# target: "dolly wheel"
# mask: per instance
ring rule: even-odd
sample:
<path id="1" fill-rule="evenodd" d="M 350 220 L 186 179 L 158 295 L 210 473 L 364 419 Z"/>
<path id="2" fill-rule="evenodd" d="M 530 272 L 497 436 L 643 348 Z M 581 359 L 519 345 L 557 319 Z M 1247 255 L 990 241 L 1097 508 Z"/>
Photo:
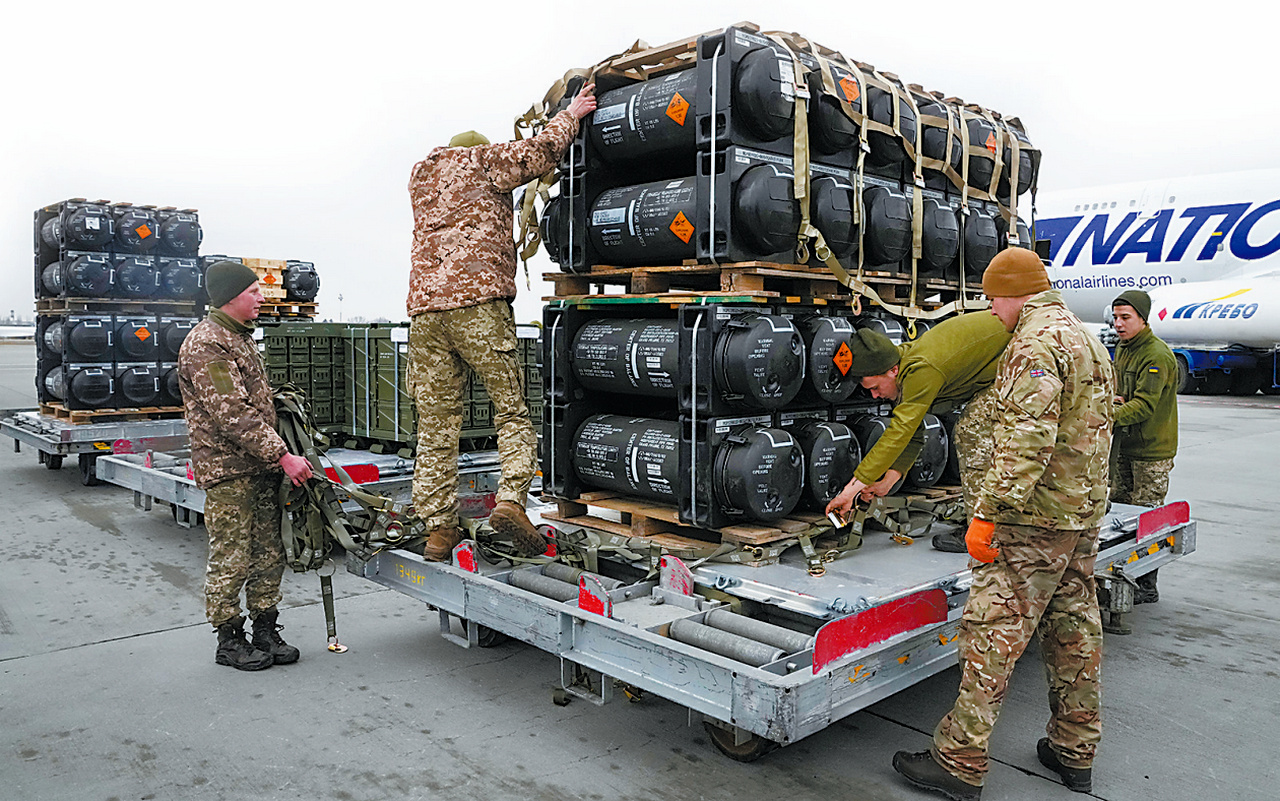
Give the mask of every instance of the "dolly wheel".
<path id="1" fill-rule="evenodd" d="M 61 469 L 63 462 L 63 455 L 44 455 L 44 463 L 47 469 L 52 470 L 57 470 Z"/>
<path id="2" fill-rule="evenodd" d="M 100 484 L 101 482 L 96 475 L 96 456 L 88 453 L 83 453 L 79 455 L 79 464 L 82 484 L 85 486 L 95 486 Z"/>
<path id="3" fill-rule="evenodd" d="M 752 733 L 746 742 L 739 744 L 735 744 L 735 737 L 731 732 L 704 720 L 704 727 L 708 736 L 715 747 L 724 755 L 736 761 L 743 762 L 752 762 L 774 750 L 780 745 L 776 742 Z"/>
<path id="4" fill-rule="evenodd" d="M 477 644 L 482 648 L 488 648 L 503 644 L 510 639 L 507 635 L 479 624 L 478 629 L 478 637 Z"/>

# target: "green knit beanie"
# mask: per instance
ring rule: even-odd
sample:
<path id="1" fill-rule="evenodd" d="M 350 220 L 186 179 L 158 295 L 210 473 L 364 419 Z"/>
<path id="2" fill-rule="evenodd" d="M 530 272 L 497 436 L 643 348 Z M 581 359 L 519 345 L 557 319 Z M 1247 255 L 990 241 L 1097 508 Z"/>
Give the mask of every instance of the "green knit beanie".
<path id="1" fill-rule="evenodd" d="M 888 337 L 877 331 L 865 328 L 858 330 L 849 343 L 853 356 L 852 366 L 848 374 L 857 378 L 884 374 L 900 362 L 899 350 Z"/>
<path id="2" fill-rule="evenodd" d="M 210 305 L 216 308 L 224 305 L 232 300 L 258 280 L 257 274 L 250 268 L 242 263 L 223 260 L 215 263 L 209 267 L 206 273 L 206 287 Z"/>
<path id="3" fill-rule="evenodd" d="M 489 145 L 490 141 L 483 135 L 473 130 L 455 135 L 449 142 L 449 147 L 470 147 L 480 145 Z"/>
<path id="4" fill-rule="evenodd" d="M 1136 289 L 1131 289 L 1120 294 L 1113 302 L 1112 306 L 1123 305 L 1131 306 L 1142 318 L 1144 322 L 1148 320 L 1152 302 L 1150 297 L 1146 292 Z"/>

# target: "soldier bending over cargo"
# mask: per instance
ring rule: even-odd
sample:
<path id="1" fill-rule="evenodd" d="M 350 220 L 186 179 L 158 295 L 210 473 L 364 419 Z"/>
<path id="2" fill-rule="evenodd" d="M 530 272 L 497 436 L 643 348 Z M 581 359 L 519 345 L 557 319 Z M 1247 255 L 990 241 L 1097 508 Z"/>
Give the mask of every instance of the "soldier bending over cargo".
<path id="1" fill-rule="evenodd" d="M 179 379 L 189 433 L 195 482 L 206 493 L 205 524 L 210 539 L 205 588 L 207 618 L 219 634 L 215 662 L 243 670 L 255 670 L 298 661 L 299 651 L 282 640 L 277 622 L 281 579 L 285 565 L 281 534 L 281 512 L 278 500 L 282 472 L 297 486 L 311 477 L 311 464 L 303 457 L 291 454 L 277 432 L 273 393 L 251 332 L 263 298 L 254 272 L 244 265 L 224 260 L 209 267 L 205 280 L 212 310 L 187 336 L 179 352 Z M 242 587 L 253 626 L 252 644 L 245 638 L 239 600 Z"/>
<path id="2" fill-rule="evenodd" d="M 1115 434 L 1112 447 L 1111 498 L 1113 502 L 1149 507 L 1162 506 L 1168 491 L 1168 479 L 1177 450 L 1178 432 L 1177 401 L 1178 369 L 1175 357 L 1168 345 L 1154 335 L 1147 322 L 1151 306 L 1151 298 L 1142 290 L 1127 290 L 1113 301 L 1114 326 L 1121 341 L 1116 348 L 1114 366 L 1118 387 L 1115 412 Z M 1157 571 L 1153 570 L 1136 579 L 1135 604 L 1158 602 Z"/>
<path id="3" fill-rule="evenodd" d="M 448 146 L 437 148 L 413 168 L 409 185 L 414 217 L 411 273 L 407 307 L 410 318 L 408 385 L 417 406 L 418 442 L 413 484 L 413 505 L 429 530 L 423 553 L 428 560 L 447 561 L 462 537 L 458 526 L 457 465 L 465 369 L 468 364 L 482 380 L 494 407 L 502 474 L 490 523 L 496 532 L 511 537 L 523 554 L 543 553 L 546 545 L 523 508 L 536 467 L 536 439 L 527 408 L 511 302 L 515 295 L 516 252 L 513 237 L 513 190 L 554 168 L 577 133 L 580 120 L 595 108 L 594 85 L 587 85 L 535 138 L 492 145 L 474 130 L 455 136 Z"/>
<path id="4" fill-rule="evenodd" d="M 1067 309 L 1034 252 L 1011 247 L 995 257 L 984 274 L 983 287 L 994 313 L 1014 336 L 1000 360 L 994 389 L 996 404 L 993 463 L 981 487 L 967 537 L 974 578 L 959 629 L 960 684 L 957 702 L 936 728 L 931 749 L 917 753 L 897 752 L 893 767 L 916 785 L 958 800 L 979 799 L 988 767 L 988 744 L 1015 665 L 1034 633 L 1038 638 L 1048 676 L 1050 711 L 1047 735 L 1036 744 L 1039 762 L 1060 775 L 1069 790 L 1090 792 L 1091 769 L 1100 735 L 1100 672 L 1102 631 L 1093 575 L 1100 525 L 1106 509 L 1114 382 L 1110 361 L 1100 342 Z"/>
<path id="5" fill-rule="evenodd" d="M 925 332 L 919 339 L 896 346 L 883 333 L 862 328 L 851 342 L 854 356 L 850 371 L 875 398 L 896 402 L 889 427 L 860 462 L 845 489 L 827 505 L 827 513 L 836 510 L 846 516 L 859 495 L 865 500 L 889 494 L 904 474 L 912 467 L 924 444 L 920 426 L 926 413 L 943 414 L 962 404 L 966 407 L 955 427 L 956 446 L 960 460 L 962 485 L 968 518 L 972 518 L 972 504 L 991 459 L 991 435 L 994 394 L 989 390 L 995 379 L 997 361 L 1011 338 L 1001 322 L 984 311 L 951 318 Z M 941 550 L 964 553 L 963 535 L 958 531 L 935 535 L 933 545 Z"/>

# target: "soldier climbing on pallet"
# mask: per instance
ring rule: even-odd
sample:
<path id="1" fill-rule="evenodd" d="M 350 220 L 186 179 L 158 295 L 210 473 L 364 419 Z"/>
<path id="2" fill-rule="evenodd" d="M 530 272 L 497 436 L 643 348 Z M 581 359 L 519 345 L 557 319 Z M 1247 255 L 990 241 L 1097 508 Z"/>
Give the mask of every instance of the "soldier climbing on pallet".
<path id="1" fill-rule="evenodd" d="M 407 309 L 410 317 L 408 384 L 418 411 L 418 442 L 413 485 L 413 505 L 430 532 L 422 554 L 429 560 L 446 561 L 463 536 L 458 526 L 457 475 L 458 441 L 461 429 L 461 396 L 467 364 L 480 376 L 494 405 L 502 474 L 490 523 L 497 533 L 511 537 L 523 554 L 541 553 L 546 545 L 523 509 L 536 466 L 536 440 L 525 399 L 511 300 L 515 297 L 516 252 L 513 237 L 513 190 L 553 169 L 578 132 L 580 120 L 595 109 L 594 84 L 589 84 L 536 136 L 528 140 L 494 144 L 473 130 L 458 135 L 414 166 L 409 184 L 415 222 Z"/>
<path id="2" fill-rule="evenodd" d="M 291 454 L 276 429 L 275 407 L 264 364 L 251 335 L 263 299 L 254 270 L 242 264 L 223 260 L 208 267 L 206 285 L 212 311 L 186 338 L 179 352 L 179 378 L 189 432 L 194 475 L 197 486 L 206 491 L 205 520 L 210 542 L 205 588 L 207 618 L 219 634 L 215 662 L 243 670 L 257 670 L 298 661 L 300 651 L 282 640 L 277 622 L 281 580 L 285 565 L 279 501 L 280 470 L 297 486 L 312 476 L 310 464 L 303 456 Z M 243 587 L 253 627 L 252 644 L 245 637 L 238 598 Z"/>
<path id="3" fill-rule="evenodd" d="M 990 463 L 994 396 L 990 389 L 996 377 L 996 365 L 1011 337 L 999 320 L 982 311 L 948 319 L 923 334 L 919 339 L 896 346 L 882 332 L 861 328 L 851 343 L 854 357 L 850 371 L 874 397 L 896 403 L 889 427 L 858 465 L 846 487 L 828 505 L 826 511 L 848 515 L 856 499 L 869 500 L 889 494 L 914 463 L 924 444 L 920 427 L 926 413 L 943 414 L 965 403 L 965 409 L 955 427 L 956 446 L 960 461 L 962 486 L 967 515 L 971 518 L 977 489 Z M 966 545 L 959 530 L 933 536 L 933 546 L 941 550 L 963 554 Z"/>

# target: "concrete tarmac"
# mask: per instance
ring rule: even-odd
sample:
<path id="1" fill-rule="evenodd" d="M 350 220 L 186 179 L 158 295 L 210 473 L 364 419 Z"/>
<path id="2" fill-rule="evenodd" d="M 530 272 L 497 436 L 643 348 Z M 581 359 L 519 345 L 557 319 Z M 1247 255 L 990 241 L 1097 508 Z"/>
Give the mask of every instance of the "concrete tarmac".
<path id="1" fill-rule="evenodd" d="M 207 799 L 507 799 L 586 800 L 802 799 L 878 801 L 931 798 L 905 784 L 889 765 L 894 750 L 927 748 L 932 728 L 953 702 L 958 673 L 954 668 L 752 764 L 722 758 L 680 706 L 649 695 L 637 703 L 552 705 L 551 695 L 560 667 L 553 656 L 517 642 L 466 651 L 440 638 L 435 614 L 408 598 L 339 570 L 335 580 L 339 634 L 349 653 L 328 653 L 317 577 L 286 575 L 283 636 L 303 650 L 300 663 L 249 674 L 214 665 L 215 638 L 203 617 L 204 531 L 177 527 L 162 506 L 148 513 L 134 507 L 131 492 L 109 486 L 83 487 L 76 470 L 47 471 L 28 447 L 15 454 L 5 438 L 0 454 L 0 796 L 15 801 L 105 801 Z M 1280 398 L 1189 398 L 1181 400 L 1181 442 L 1170 497 L 1190 499 L 1199 527 L 1199 551 L 1161 571 L 1161 602 L 1135 611 L 1133 636 L 1107 638 L 1104 668 L 1104 738 L 1095 768 L 1093 797 L 1110 801 L 1272 800 L 1277 796 L 1280 743 L 1280 564 L 1275 535 L 1280 507 Z M 988 801 L 1077 799 L 1037 762 L 1034 749 L 1047 717 L 1045 678 L 1034 649 L 1018 665 L 992 745 L 993 767 L 983 796 Z M 0 398 L 30 393 L 34 363 L 31 347 L 0 346 Z"/>

